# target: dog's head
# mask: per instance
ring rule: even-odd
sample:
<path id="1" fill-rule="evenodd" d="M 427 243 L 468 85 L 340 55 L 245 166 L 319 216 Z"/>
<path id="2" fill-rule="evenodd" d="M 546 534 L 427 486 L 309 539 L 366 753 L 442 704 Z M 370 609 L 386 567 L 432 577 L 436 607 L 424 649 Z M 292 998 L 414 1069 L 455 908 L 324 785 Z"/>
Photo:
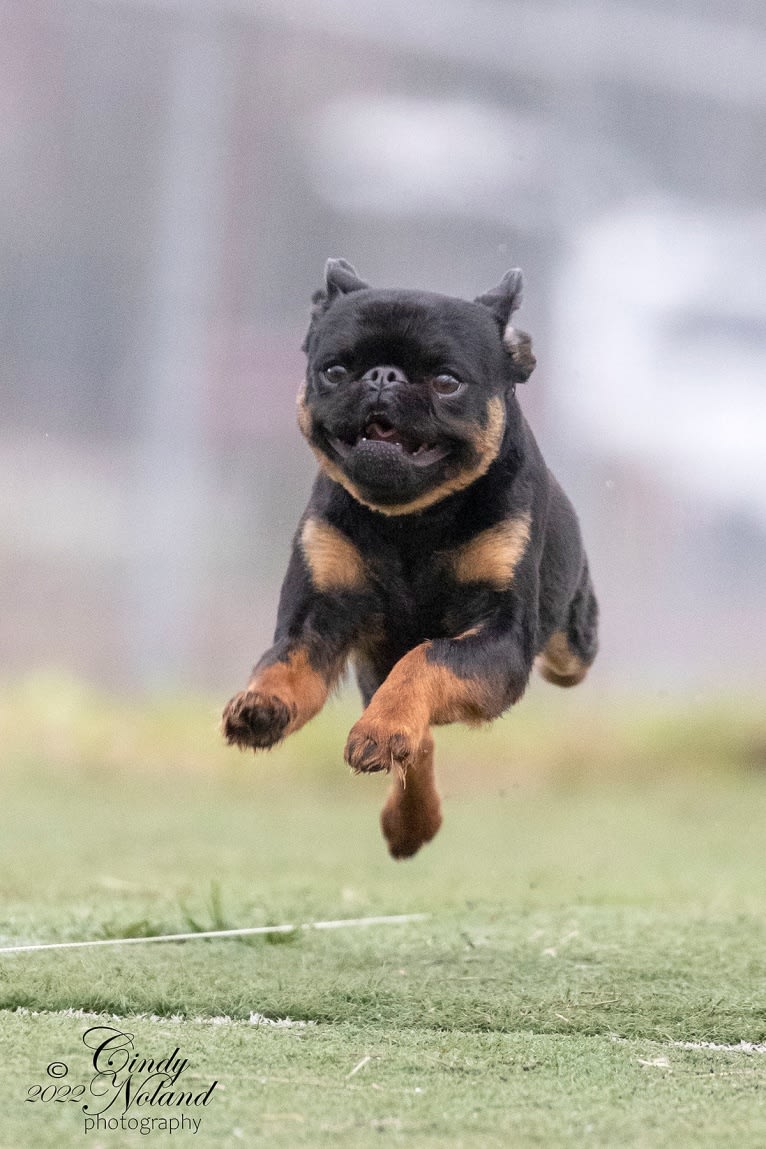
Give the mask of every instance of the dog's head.
<path id="1" fill-rule="evenodd" d="M 311 322 L 304 346 L 308 359 L 306 383 L 299 397 L 299 424 L 325 472 L 361 503 L 381 512 L 395 515 L 418 511 L 469 485 L 485 473 L 499 452 L 505 431 L 507 403 L 516 383 L 527 379 L 535 364 L 529 337 L 513 328 L 509 319 L 521 301 L 522 279 L 520 270 L 509 271 L 497 287 L 472 302 L 432 293 L 370 288 L 345 260 L 334 259 L 327 262 L 324 288 L 315 294 Z"/>

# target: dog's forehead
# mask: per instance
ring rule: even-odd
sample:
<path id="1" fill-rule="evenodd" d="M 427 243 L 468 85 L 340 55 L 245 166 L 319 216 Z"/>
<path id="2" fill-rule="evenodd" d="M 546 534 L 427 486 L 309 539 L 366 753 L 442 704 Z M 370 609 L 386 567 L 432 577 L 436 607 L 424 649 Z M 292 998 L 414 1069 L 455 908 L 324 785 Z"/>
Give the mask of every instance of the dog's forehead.
<path id="1" fill-rule="evenodd" d="M 498 340 L 497 328 L 485 307 L 458 298 L 427 292 L 390 289 L 366 289 L 351 293 L 338 300 L 327 312 L 317 332 L 320 344 L 328 340 L 354 346 L 362 342 L 391 341 L 406 341 L 415 347 L 419 346 L 431 353 L 470 343 L 492 345 Z"/>

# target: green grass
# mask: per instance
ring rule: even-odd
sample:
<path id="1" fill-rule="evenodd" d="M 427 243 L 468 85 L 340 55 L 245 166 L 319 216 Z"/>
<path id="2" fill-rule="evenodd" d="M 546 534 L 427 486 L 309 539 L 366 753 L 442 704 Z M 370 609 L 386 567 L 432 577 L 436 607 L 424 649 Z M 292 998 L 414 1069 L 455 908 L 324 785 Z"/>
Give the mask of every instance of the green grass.
<path id="1" fill-rule="evenodd" d="M 129 1029 L 142 1056 L 160 1058 L 177 1046 L 190 1062 L 183 1081 L 191 1088 L 219 1081 L 197 1135 L 152 1133 L 149 1145 L 407 1146 L 763 1146 L 766 1142 L 766 1054 L 680 1048 L 679 1042 L 766 1042 L 766 891 L 761 830 L 766 802 L 766 732 L 756 703 L 606 703 L 587 694 L 536 688 L 515 714 L 487 732 L 443 731 L 437 737 L 446 815 L 440 836 L 409 864 L 389 860 L 376 824 L 386 780 L 350 777 L 341 764 L 342 744 L 356 707 L 343 700 L 283 748 L 256 761 L 219 746 L 210 700 L 116 700 L 52 678 L 8 686 L 0 695 L 0 944 L 108 937 L 419 911 L 431 914 L 423 923 L 271 938 L 0 956 L 0 1147 L 147 1144 L 138 1132 L 85 1133 L 77 1104 L 25 1102 L 29 1086 L 51 1084 L 45 1067 L 57 1060 L 69 1065 L 68 1083 L 90 1080 L 83 1032 L 96 1023 Z M 255 1014 L 310 1023 L 285 1029 L 250 1023 Z"/>

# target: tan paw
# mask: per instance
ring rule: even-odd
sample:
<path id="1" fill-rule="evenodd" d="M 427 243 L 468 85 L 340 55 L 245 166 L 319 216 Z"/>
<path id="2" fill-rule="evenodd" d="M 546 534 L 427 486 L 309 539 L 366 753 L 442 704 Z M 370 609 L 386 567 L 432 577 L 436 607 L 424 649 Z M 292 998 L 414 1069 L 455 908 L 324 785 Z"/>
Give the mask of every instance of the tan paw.
<path id="1" fill-rule="evenodd" d="M 433 794 L 420 803 L 408 802 L 392 794 L 381 814 L 381 827 L 391 855 L 398 860 L 413 856 L 423 845 L 432 840 L 440 828 L 442 820 L 438 798 Z"/>
<path id="2" fill-rule="evenodd" d="M 354 772 L 389 772 L 393 769 L 404 770 L 417 761 L 426 732 L 417 733 L 402 725 L 388 725 L 379 721 L 372 721 L 364 716 L 352 727 L 345 747 L 345 759 Z"/>
<path id="3" fill-rule="evenodd" d="M 228 743 L 243 748 L 264 749 L 272 747 L 284 737 L 294 716 L 295 707 L 291 707 L 280 698 L 250 688 L 234 696 L 225 707 L 222 718 L 221 729 Z"/>

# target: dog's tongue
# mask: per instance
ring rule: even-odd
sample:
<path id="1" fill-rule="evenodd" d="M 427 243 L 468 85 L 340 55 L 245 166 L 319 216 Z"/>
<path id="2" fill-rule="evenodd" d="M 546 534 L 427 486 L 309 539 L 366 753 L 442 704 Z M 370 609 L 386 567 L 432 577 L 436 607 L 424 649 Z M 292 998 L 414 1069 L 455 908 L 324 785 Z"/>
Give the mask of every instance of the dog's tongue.
<path id="1" fill-rule="evenodd" d="M 384 441 L 394 444 L 403 445 L 403 440 L 395 428 L 389 426 L 385 426 L 378 422 L 373 422 L 366 427 L 365 434 L 366 439 Z"/>

